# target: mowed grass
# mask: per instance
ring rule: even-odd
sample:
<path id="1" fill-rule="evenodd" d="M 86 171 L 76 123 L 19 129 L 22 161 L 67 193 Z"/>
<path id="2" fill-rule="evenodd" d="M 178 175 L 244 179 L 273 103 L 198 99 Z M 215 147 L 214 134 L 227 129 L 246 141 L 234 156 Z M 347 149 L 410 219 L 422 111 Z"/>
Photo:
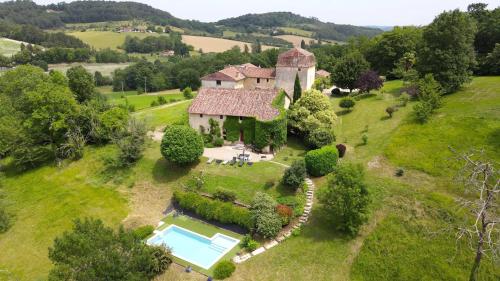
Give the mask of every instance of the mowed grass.
<path id="1" fill-rule="evenodd" d="M 130 95 L 123 98 L 115 99 L 111 100 L 111 103 L 117 105 L 123 105 L 127 104 L 135 106 L 135 110 L 140 110 L 152 107 L 151 106 L 151 102 L 158 101 L 158 97 L 163 97 L 167 103 L 172 103 L 172 102 L 184 100 L 183 93 L 178 93 L 176 94 L 169 94 L 147 95 Z"/>
<path id="2" fill-rule="evenodd" d="M 12 228 L 7 232 L 0 235 L 0 269 L 3 273 L 7 272 L 15 280 L 44 280 L 51 266 L 48 256 L 48 247 L 53 244 L 53 239 L 64 231 L 71 229 L 73 219 L 90 216 L 100 218 L 108 225 L 115 227 L 128 213 L 127 200 L 116 190 L 98 181 L 93 181 L 95 174 L 99 173 L 102 168 L 100 157 L 108 152 L 108 148 L 87 148 L 83 159 L 58 168 L 50 165 L 19 174 L 7 174 L 2 180 L 1 190 L 7 205 L 7 210 L 15 216 Z"/>
<path id="3" fill-rule="evenodd" d="M 76 37 L 80 39 L 85 43 L 96 49 L 102 49 L 109 48 L 115 50 L 119 47 L 123 45 L 127 36 L 137 37 L 142 39 L 149 36 L 163 36 L 157 33 L 141 33 L 131 32 L 121 33 L 109 31 L 87 31 L 83 32 L 80 31 L 76 32 L 69 32 L 68 34 Z"/>
<path id="4" fill-rule="evenodd" d="M 20 47 L 22 43 L 22 42 L 9 39 L 5 38 L 0 38 L 0 55 L 6 56 L 9 57 L 15 54 L 20 51 Z"/>
<path id="5" fill-rule="evenodd" d="M 251 49 L 251 43 L 244 42 L 240 41 L 226 39 L 211 37 L 198 36 L 188 35 L 182 35 L 183 42 L 194 47 L 195 51 L 201 49 L 204 53 L 213 52 L 217 53 L 222 52 L 229 50 L 235 46 L 239 46 L 243 51 L 246 44 Z M 263 44 L 262 49 L 265 50 L 270 49 L 276 47 L 264 45 Z"/>
<path id="6" fill-rule="evenodd" d="M 134 113 L 134 116 L 147 121 L 150 126 L 154 127 L 163 127 L 169 124 L 178 124 L 188 125 L 188 115 L 187 110 L 191 103 L 191 100 L 185 100 L 183 101 L 177 102 L 170 104 L 165 105 Z"/>
<path id="7" fill-rule="evenodd" d="M 291 27 L 281 27 L 278 29 L 281 29 L 286 32 L 289 33 L 300 36 L 305 37 L 311 38 L 313 36 L 313 32 L 297 28 Z"/>
<path id="8" fill-rule="evenodd" d="M 426 124 L 416 124 L 409 115 L 398 131 L 390 135 L 390 143 L 384 151 L 386 156 L 396 165 L 419 170 L 432 175 L 450 175 L 457 169 L 456 163 L 452 159 L 452 152 L 447 148 L 450 146 L 459 151 L 465 152 L 473 149 L 484 150 L 485 155 L 497 161 L 500 159 L 500 77 L 477 77 L 461 91 L 444 97 L 444 106 L 438 110 Z"/>

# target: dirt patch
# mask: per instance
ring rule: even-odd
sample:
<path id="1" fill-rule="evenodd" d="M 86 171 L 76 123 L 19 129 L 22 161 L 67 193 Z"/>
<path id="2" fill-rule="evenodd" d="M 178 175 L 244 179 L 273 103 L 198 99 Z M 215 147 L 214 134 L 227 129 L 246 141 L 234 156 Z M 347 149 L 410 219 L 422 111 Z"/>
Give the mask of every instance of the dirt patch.
<path id="1" fill-rule="evenodd" d="M 161 142 L 164 135 L 164 130 L 163 128 L 159 128 L 154 131 L 149 131 L 147 132 L 147 136 L 151 138 L 153 140 L 159 142 Z"/>
<path id="2" fill-rule="evenodd" d="M 151 225 L 156 226 L 161 219 L 165 216 L 166 211 L 169 207 L 172 194 L 170 189 L 155 186 L 148 182 L 144 182 L 135 185 L 132 189 L 128 190 L 130 201 L 129 200 L 130 210 L 128 216 L 124 219 L 123 224 L 128 228 L 133 228 L 144 225 Z"/>

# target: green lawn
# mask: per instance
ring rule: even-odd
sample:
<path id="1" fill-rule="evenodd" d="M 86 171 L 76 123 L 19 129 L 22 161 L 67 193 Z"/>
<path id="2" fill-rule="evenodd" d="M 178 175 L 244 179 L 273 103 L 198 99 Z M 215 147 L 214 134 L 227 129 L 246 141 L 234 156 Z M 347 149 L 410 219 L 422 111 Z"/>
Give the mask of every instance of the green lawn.
<path id="1" fill-rule="evenodd" d="M 153 101 L 158 101 L 158 97 L 160 96 L 164 97 L 167 103 L 170 103 L 184 100 L 184 97 L 182 93 L 175 94 L 169 94 L 147 95 L 129 95 L 123 98 L 115 99 L 109 101 L 113 104 L 118 105 L 123 105 L 127 104 L 135 106 L 135 110 L 140 110 L 150 108 Z"/>
<path id="2" fill-rule="evenodd" d="M 243 235 L 224 229 L 216 227 L 215 226 L 196 219 L 191 218 L 183 215 L 181 216 L 175 217 L 171 214 L 161 220 L 166 223 L 158 229 L 164 229 L 173 224 L 178 226 L 195 232 L 208 237 L 211 237 L 218 233 L 220 233 L 237 239 L 241 241 L 243 237 Z M 204 269 L 189 263 L 181 259 L 174 257 L 174 261 L 179 264 L 186 266 L 190 265 L 197 271 L 207 275 L 213 275 L 213 270 L 215 267 L 215 265 L 207 270 Z M 223 260 L 230 260 L 241 250 L 241 246 L 239 244 L 230 251 L 219 260 L 219 262 Z"/>
<path id="3" fill-rule="evenodd" d="M 313 36 L 313 32 L 304 30 L 302 29 L 291 27 L 280 27 L 280 29 L 281 29 L 288 33 L 300 36 L 308 37 L 312 37 Z"/>
<path id="4" fill-rule="evenodd" d="M 135 116 L 142 119 L 147 120 L 148 124 L 154 127 L 160 127 L 164 126 L 168 124 L 188 124 L 188 115 L 187 110 L 191 103 L 192 102 L 188 100 L 187 100 L 167 105 L 149 109 L 134 113 Z"/>

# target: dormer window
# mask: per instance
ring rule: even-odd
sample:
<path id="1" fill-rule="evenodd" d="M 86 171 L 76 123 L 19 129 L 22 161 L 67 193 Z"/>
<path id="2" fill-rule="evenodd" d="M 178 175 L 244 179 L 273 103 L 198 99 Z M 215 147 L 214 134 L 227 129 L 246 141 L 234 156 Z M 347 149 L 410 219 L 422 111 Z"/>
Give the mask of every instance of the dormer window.
<path id="1" fill-rule="evenodd" d="M 221 80 L 216 80 L 216 84 L 217 86 L 221 86 L 222 82 Z"/>

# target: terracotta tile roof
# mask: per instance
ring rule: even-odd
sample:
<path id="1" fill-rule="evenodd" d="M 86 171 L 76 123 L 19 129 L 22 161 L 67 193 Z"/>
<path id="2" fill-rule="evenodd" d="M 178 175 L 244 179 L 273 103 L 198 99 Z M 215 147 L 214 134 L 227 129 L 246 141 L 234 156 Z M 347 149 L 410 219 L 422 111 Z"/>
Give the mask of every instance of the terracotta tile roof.
<path id="1" fill-rule="evenodd" d="M 250 67 L 240 67 L 239 69 L 246 77 L 253 78 L 270 78 L 274 79 L 276 76 L 276 72 L 275 68 L 270 68 Z"/>
<path id="2" fill-rule="evenodd" d="M 212 81 L 220 80 L 223 81 L 236 81 L 234 78 L 219 71 L 220 72 L 215 72 L 207 75 L 201 78 L 201 80 Z"/>
<path id="3" fill-rule="evenodd" d="M 320 69 L 321 70 L 316 71 L 316 76 L 319 77 L 330 77 L 331 74 L 328 71 Z"/>
<path id="4" fill-rule="evenodd" d="M 290 50 L 279 55 L 278 58 L 277 67 L 308 67 L 315 66 L 316 63 L 314 54 L 307 51 L 303 49 L 295 47 Z"/>
<path id="5" fill-rule="evenodd" d="M 263 89 L 259 90 L 237 89 L 213 88 L 201 88 L 189 108 L 188 112 L 192 114 L 221 115 L 232 116 L 255 117 L 260 120 L 271 120 L 279 115 L 279 110 L 273 107 L 272 103 L 279 91 L 275 89 Z"/>

